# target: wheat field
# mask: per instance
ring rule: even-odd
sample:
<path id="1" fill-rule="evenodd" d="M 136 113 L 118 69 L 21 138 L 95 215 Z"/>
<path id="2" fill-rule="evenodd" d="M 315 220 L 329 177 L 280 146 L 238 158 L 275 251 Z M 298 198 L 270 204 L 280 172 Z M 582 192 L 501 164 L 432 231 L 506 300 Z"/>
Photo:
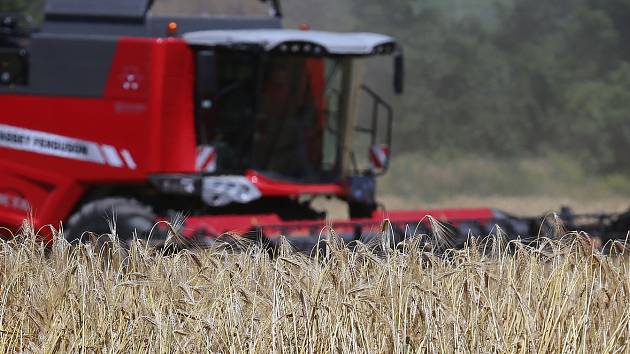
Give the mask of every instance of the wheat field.
<path id="1" fill-rule="evenodd" d="M 167 254 L 150 248 L 139 241 L 124 249 L 115 244 L 109 247 L 71 246 L 60 238 L 50 249 L 35 240 L 34 231 L 28 227 L 12 241 L 0 241 L 0 353 L 30 352 L 145 353 L 476 353 L 630 353 L 630 261 L 620 245 L 615 256 L 603 256 L 593 249 L 585 235 L 569 234 L 557 241 L 544 240 L 535 245 L 506 243 L 496 236 L 457 251 L 440 251 L 416 237 L 394 249 L 384 250 L 361 244 L 352 249 L 339 245 L 332 230 L 326 233 L 328 247 L 308 257 L 292 251 L 286 244 L 273 255 L 253 245 L 236 252 L 226 246 Z"/>

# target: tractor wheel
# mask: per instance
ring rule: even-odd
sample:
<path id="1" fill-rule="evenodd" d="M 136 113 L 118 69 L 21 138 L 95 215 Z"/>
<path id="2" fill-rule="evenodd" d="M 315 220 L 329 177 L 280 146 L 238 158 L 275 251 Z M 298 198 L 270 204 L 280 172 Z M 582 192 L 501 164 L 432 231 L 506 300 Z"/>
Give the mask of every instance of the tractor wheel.
<path id="1" fill-rule="evenodd" d="M 115 228 L 118 239 L 123 243 L 131 240 L 135 232 L 138 238 L 146 238 L 155 224 L 155 215 L 150 208 L 133 199 L 113 197 L 93 201 L 84 205 L 74 214 L 69 218 L 66 229 L 64 232 L 66 239 L 71 243 L 76 243 L 90 241 L 93 236 L 100 240 L 104 235 L 108 235 L 112 233 L 110 223 L 115 220 Z"/>

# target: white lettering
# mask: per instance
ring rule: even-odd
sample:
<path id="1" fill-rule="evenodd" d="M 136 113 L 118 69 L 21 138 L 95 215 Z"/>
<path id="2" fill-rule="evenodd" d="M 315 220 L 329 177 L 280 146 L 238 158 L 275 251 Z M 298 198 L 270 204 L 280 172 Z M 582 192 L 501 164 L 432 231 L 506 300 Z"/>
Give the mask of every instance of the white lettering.
<path id="1" fill-rule="evenodd" d="M 28 201 L 24 198 L 16 195 L 12 195 L 4 193 L 0 193 L 0 207 L 3 207 L 23 211 L 27 211 L 30 209 L 30 205 Z"/>
<path id="2" fill-rule="evenodd" d="M 137 168 L 136 164 L 128 150 L 123 150 L 123 155 L 124 161 L 120 159 L 118 151 L 115 147 L 63 136 L 44 132 L 0 124 L 0 147 L 36 153 L 46 155 L 108 165 L 117 168 L 125 166 L 133 170 Z"/>

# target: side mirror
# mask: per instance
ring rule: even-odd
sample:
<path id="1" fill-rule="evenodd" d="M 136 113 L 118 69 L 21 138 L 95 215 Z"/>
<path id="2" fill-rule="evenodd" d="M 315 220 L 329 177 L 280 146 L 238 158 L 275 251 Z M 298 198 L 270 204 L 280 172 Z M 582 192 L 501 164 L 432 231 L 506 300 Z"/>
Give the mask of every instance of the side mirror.
<path id="1" fill-rule="evenodd" d="M 394 57 L 394 92 L 399 95 L 403 94 L 404 92 L 405 66 L 404 68 L 404 56 L 401 49 Z"/>

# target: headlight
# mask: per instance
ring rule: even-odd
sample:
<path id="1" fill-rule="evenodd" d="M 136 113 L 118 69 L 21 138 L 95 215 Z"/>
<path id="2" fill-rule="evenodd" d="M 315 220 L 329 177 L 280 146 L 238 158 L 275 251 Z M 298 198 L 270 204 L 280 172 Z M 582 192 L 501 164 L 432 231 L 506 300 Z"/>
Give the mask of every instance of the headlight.
<path id="1" fill-rule="evenodd" d="M 216 207 L 225 206 L 232 203 L 246 204 L 262 197 L 261 191 L 244 176 L 214 176 L 203 178 L 202 185 L 202 190 L 201 194 L 202 198 L 207 205 Z"/>
<path id="2" fill-rule="evenodd" d="M 197 194 L 201 186 L 201 181 L 199 177 L 195 176 L 185 175 L 170 174 L 168 175 L 151 175 L 150 180 L 157 189 L 163 193 L 171 194 L 192 195 Z"/>

